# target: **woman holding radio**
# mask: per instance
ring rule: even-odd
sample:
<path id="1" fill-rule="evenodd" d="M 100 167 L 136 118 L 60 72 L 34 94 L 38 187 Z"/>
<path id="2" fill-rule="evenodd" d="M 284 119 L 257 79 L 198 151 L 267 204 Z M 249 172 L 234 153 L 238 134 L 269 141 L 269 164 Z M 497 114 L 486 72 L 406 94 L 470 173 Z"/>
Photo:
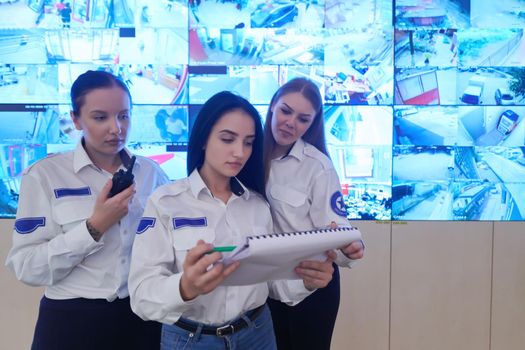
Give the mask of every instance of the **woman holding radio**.
<path id="1" fill-rule="evenodd" d="M 131 161 L 132 155 L 125 147 L 131 124 L 131 97 L 127 86 L 112 74 L 102 71 L 87 71 L 76 79 L 71 88 L 72 110 L 70 114 L 76 128 L 84 133 L 75 151 L 53 155 L 39 161 L 25 170 L 21 181 L 19 203 L 13 234 L 13 245 L 5 263 L 23 283 L 33 286 L 45 286 L 45 294 L 41 301 L 33 340 L 32 349 L 154 349 L 160 346 L 160 323 L 143 321 L 131 311 L 127 285 L 132 243 L 148 195 L 158 186 L 167 182 L 167 177 L 156 163 L 144 157 L 137 156 L 134 166 Z M 119 170 L 134 176 L 134 183 L 127 182 L 118 191 L 112 190 L 112 176 Z"/>

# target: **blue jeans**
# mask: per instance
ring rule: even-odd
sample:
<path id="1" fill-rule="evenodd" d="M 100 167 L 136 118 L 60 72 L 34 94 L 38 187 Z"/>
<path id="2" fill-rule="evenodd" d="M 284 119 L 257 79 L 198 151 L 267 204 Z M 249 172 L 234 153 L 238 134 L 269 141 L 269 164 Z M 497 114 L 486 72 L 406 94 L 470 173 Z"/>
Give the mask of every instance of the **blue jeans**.
<path id="1" fill-rule="evenodd" d="M 272 321 L 268 306 L 265 306 L 263 312 L 253 321 L 249 320 L 246 316 L 240 316 L 246 321 L 248 326 L 233 334 L 228 336 L 220 337 L 213 335 L 201 334 L 199 330 L 193 333 L 180 328 L 175 325 L 169 325 L 165 324 L 162 326 L 161 345 L 161 350 L 222 350 L 226 349 L 231 350 L 243 350 L 247 349 L 254 350 L 277 350 Z M 198 327 L 199 323 L 185 319 L 186 323 L 191 323 Z"/>

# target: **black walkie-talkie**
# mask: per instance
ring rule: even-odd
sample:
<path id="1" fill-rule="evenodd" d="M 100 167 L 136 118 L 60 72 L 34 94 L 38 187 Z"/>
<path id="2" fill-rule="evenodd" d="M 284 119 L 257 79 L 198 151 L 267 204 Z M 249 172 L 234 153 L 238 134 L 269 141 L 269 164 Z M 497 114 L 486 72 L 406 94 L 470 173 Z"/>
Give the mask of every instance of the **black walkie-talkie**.
<path id="1" fill-rule="evenodd" d="M 123 169 L 121 169 L 113 175 L 112 182 L 112 187 L 107 197 L 110 198 L 126 189 L 127 188 L 132 185 L 134 178 L 132 171 L 136 158 L 135 156 L 132 156 L 130 163 L 125 172 Z"/>

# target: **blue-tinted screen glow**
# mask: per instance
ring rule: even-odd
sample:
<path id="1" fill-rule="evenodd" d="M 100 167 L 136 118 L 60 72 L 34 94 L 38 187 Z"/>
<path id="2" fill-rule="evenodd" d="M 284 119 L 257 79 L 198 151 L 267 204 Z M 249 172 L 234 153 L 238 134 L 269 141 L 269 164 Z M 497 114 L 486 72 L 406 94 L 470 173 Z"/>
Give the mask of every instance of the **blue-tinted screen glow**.
<path id="1" fill-rule="evenodd" d="M 133 95 L 132 126 L 128 146 L 134 152 L 157 161 L 173 180 L 186 176 L 186 146 L 193 122 L 202 104 L 217 91 L 230 90 L 250 99 L 264 119 L 273 92 L 288 79 L 304 75 L 319 85 L 324 101 L 325 134 L 330 155 L 339 175 L 349 219 L 390 220 L 525 220 L 525 25 L 525 2 L 518 0 L 506 0 L 506 6 L 491 0 L 381 0 L 359 1 L 337 0 L 162 0 L 70 0 L 71 11 L 64 10 L 65 0 L 29 0 L 0 2 L 0 217 L 15 217 L 22 170 L 47 155 L 73 149 L 81 135 L 70 120 L 69 91 L 72 82 L 87 69 L 107 70 L 121 77 Z"/>

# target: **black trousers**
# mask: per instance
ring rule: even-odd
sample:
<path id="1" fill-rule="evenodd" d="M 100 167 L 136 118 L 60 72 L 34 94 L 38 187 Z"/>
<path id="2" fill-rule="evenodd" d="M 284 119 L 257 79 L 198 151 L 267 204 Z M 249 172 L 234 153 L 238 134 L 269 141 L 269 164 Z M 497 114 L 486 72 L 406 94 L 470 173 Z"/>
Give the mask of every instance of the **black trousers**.
<path id="1" fill-rule="evenodd" d="M 334 264 L 334 273 L 332 281 L 324 289 L 319 289 L 297 305 L 293 306 L 289 306 L 276 300 L 268 299 L 268 304 L 270 308 L 276 336 L 277 344 L 279 350 L 303 350 L 307 349 L 324 350 L 330 350 L 330 344 L 339 306 L 340 298 L 340 280 L 338 267 Z"/>
<path id="2" fill-rule="evenodd" d="M 129 298 L 119 299 L 111 302 L 101 299 L 86 299 L 80 298 L 76 299 L 58 300 L 49 299 L 44 296 L 40 303 L 39 313 L 31 350 L 116 350 L 120 349 L 155 350 L 160 349 L 160 340 L 161 324 L 153 321 L 143 321 L 132 312 L 129 302 Z"/>

